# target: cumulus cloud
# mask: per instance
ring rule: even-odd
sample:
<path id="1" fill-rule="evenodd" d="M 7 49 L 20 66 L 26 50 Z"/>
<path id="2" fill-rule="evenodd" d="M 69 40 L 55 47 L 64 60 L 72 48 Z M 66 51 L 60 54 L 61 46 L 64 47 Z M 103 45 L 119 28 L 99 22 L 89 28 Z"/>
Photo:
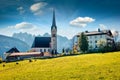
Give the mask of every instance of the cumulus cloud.
<path id="1" fill-rule="evenodd" d="M 21 6 L 16 9 L 21 13 L 19 14 L 23 14 L 25 11 L 23 7 Z"/>
<path id="2" fill-rule="evenodd" d="M 22 22 L 20 23 L 19 23 L 14 26 L 12 26 L 16 29 L 31 29 L 36 27 L 32 24 L 27 22 Z"/>
<path id="3" fill-rule="evenodd" d="M 9 29 L 11 31 L 12 30 L 20 32 L 25 32 L 29 31 L 29 32 L 37 29 L 37 26 L 36 26 L 31 23 L 26 22 L 22 22 L 20 23 L 19 23 L 13 26 L 9 26 L 5 29 Z"/>
<path id="4" fill-rule="evenodd" d="M 71 21 L 70 22 L 71 27 L 72 26 L 83 27 L 87 26 L 87 24 L 95 21 L 95 19 L 88 17 L 79 17 Z"/>
<path id="5" fill-rule="evenodd" d="M 2 28 L 0 28 L 0 34 L 7 35 L 8 36 L 12 36 L 13 33 L 24 32 L 25 32 L 35 35 L 44 34 L 45 32 L 49 32 L 49 31 L 48 27 L 44 26 L 37 25 L 27 22 L 20 22 L 22 23 L 18 23 L 14 25 Z"/>
<path id="6" fill-rule="evenodd" d="M 116 43 L 119 39 L 119 35 L 120 35 L 119 31 L 112 29 L 111 31 L 115 41 Z"/>
<path id="7" fill-rule="evenodd" d="M 44 2 L 38 2 L 40 3 L 36 3 L 32 5 L 31 5 L 30 9 L 34 14 L 35 15 L 40 15 L 42 13 L 42 9 L 48 4 Z"/>
<path id="8" fill-rule="evenodd" d="M 111 31 L 114 37 L 115 36 L 119 36 L 119 31 L 115 30 L 111 30 Z"/>
<path id="9" fill-rule="evenodd" d="M 106 28 L 108 27 L 103 24 L 99 24 L 99 27 L 103 30 L 108 29 Z"/>

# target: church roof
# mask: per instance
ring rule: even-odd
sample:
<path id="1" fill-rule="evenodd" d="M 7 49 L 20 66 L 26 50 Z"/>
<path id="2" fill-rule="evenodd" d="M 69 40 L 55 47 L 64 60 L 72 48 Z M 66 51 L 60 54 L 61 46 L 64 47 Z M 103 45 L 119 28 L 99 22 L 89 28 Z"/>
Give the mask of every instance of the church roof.
<path id="1" fill-rule="evenodd" d="M 15 47 L 12 48 L 5 53 L 10 53 L 19 52 L 19 50 Z"/>
<path id="2" fill-rule="evenodd" d="M 93 31 L 89 32 L 87 31 L 83 33 L 87 36 L 99 35 L 106 34 L 110 36 L 112 36 L 112 34 L 110 30 L 99 30 L 97 31 Z M 77 36 L 78 36 L 82 33 L 78 33 Z"/>
<path id="3" fill-rule="evenodd" d="M 50 47 L 51 37 L 35 37 L 34 41 L 32 45 L 32 48 L 46 48 Z"/>

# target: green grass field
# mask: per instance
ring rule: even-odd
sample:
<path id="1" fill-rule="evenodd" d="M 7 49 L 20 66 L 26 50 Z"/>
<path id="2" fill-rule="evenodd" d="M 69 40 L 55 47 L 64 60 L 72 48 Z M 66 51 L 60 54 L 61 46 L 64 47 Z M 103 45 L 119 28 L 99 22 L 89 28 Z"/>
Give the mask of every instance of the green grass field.
<path id="1" fill-rule="evenodd" d="M 114 53 L 96 54 L 88 54 L 84 55 L 68 56 L 56 58 L 50 59 L 37 59 L 37 61 L 33 60 L 33 62 L 30 62 L 27 60 L 17 62 L 19 63 L 18 65 L 14 62 L 8 63 L 4 63 L 0 64 L 0 80 L 120 80 L 120 52 L 112 52 Z M 3 64 L 5 64 L 5 67 L 3 67 Z"/>

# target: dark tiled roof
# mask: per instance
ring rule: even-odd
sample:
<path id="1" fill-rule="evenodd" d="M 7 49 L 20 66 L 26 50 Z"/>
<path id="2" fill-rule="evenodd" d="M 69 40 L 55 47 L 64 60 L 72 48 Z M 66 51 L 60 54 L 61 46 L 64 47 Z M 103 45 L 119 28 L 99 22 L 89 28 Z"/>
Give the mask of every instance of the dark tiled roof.
<path id="1" fill-rule="evenodd" d="M 15 47 L 13 48 L 12 48 L 8 51 L 5 53 L 10 53 L 19 52 L 19 50 Z"/>
<path id="2" fill-rule="evenodd" d="M 32 48 L 46 48 L 50 47 L 51 37 L 35 37 L 34 41 L 32 45 Z"/>
<path id="3" fill-rule="evenodd" d="M 107 34 L 111 36 L 112 36 L 112 34 L 110 30 L 104 30 L 100 31 L 94 31 L 88 32 L 88 31 L 83 33 L 86 34 L 84 35 L 89 36 L 96 35 Z M 78 33 L 77 36 L 78 36 L 82 33 Z"/>

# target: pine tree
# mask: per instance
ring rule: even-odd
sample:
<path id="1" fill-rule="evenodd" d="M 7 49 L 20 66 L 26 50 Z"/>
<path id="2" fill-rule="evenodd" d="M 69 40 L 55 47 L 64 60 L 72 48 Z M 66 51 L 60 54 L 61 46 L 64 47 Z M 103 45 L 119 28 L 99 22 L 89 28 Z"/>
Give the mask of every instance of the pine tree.
<path id="1" fill-rule="evenodd" d="M 89 47 L 88 43 L 88 39 L 86 35 L 84 35 L 83 31 L 80 35 L 79 40 L 79 47 L 81 51 L 85 53 L 88 49 L 88 45 Z"/>

